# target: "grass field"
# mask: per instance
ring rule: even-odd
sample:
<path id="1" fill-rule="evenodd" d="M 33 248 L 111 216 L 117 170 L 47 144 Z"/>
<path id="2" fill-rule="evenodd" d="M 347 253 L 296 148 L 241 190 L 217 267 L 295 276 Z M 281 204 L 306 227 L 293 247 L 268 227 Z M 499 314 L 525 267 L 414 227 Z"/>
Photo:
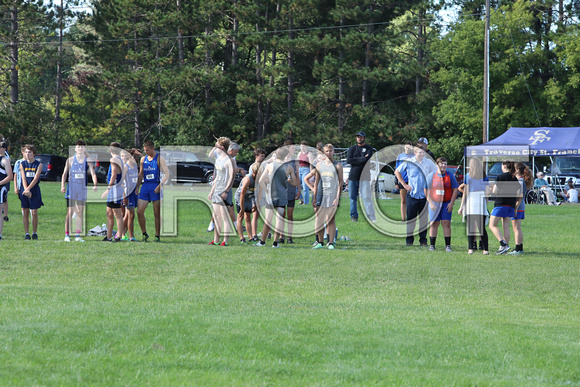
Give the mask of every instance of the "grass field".
<path id="1" fill-rule="evenodd" d="M 179 208 L 179 237 L 162 238 L 162 243 L 107 243 L 90 236 L 85 244 L 62 242 L 65 204 L 57 184 L 41 183 L 45 205 L 40 211 L 39 241 L 24 241 L 18 201 L 10 194 L 10 222 L 6 222 L 0 247 L 0 385 L 255 385 L 259 384 L 290 385 L 382 384 L 393 385 L 580 385 L 580 246 L 577 235 L 580 206 L 528 206 L 523 224 L 525 254 L 521 256 L 467 255 L 467 240 L 460 217 L 454 215 L 452 253 L 443 252 L 442 230 L 438 239 L 439 251 L 430 253 L 420 247 L 406 248 L 404 239 L 384 237 L 364 221 L 350 222 L 346 197 L 338 214 L 339 235 L 349 235 L 351 242 L 339 242 L 336 250 L 311 250 L 312 237 L 278 249 L 241 246 L 234 242 L 228 248 L 207 246 L 209 211 L 201 203 L 181 202 Z M 90 204 L 88 211 L 89 228 L 105 222 L 105 205 Z M 381 200 L 381 209 L 396 218 L 399 200 Z M 297 217 L 306 216 L 309 209 L 300 205 Z M 495 250 L 498 243 L 490 240 L 490 249 Z"/>

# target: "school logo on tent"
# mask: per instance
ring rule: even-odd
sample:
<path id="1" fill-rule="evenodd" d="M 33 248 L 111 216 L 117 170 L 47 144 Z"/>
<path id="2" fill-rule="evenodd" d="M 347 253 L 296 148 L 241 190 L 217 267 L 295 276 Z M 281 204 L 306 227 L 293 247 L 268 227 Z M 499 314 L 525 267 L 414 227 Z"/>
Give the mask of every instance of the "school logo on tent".
<path id="1" fill-rule="evenodd" d="M 551 131 L 547 130 L 538 130 L 536 131 L 535 131 L 533 136 L 531 136 L 529 140 L 531 141 L 529 145 L 535 145 L 542 142 L 551 140 L 551 138 L 546 135 Z"/>

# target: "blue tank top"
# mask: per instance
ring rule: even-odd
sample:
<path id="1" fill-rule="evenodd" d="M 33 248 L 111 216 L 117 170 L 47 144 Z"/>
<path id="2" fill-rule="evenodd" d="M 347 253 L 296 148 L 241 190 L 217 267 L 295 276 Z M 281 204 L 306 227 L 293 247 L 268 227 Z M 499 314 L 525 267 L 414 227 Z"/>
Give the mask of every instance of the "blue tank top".
<path id="1" fill-rule="evenodd" d="M 107 177 L 107 183 L 109 183 L 111 178 L 112 172 L 112 165 L 109 165 L 109 167 Z M 119 161 L 114 163 L 121 168 L 123 164 L 122 160 L 119 156 L 115 156 L 116 159 Z M 122 177 L 122 173 L 118 172 L 116 177 L 115 184 L 117 184 L 121 181 Z"/>
<path id="2" fill-rule="evenodd" d="M 69 173 L 69 182 L 66 193 L 65 198 L 70 199 L 81 200 L 86 201 L 86 187 L 88 180 L 87 172 L 89 168 L 86 159 L 80 164 L 74 154 L 70 168 Z"/>
<path id="3" fill-rule="evenodd" d="M 31 163 L 26 160 L 22 160 L 21 164 L 24 170 L 25 176 L 25 178 L 28 184 L 29 184 L 33 181 L 38 169 L 40 162 L 37 160 L 35 160 Z M 21 186 L 19 187 L 20 191 L 24 191 L 24 186 L 22 182 L 21 181 Z M 37 184 L 32 188 L 34 189 L 38 188 L 38 184 Z"/>
<path id="4" fill-rule="evenodd" d="M 2 161 L 4 157 L 0 155 L 0 181 L 4 179 L 8 176 L 6 171 L 2 163 Z"/>
<path id="5" fill-rule="evenodd" d="M 158 154 L 156 154 L 153 160 L 149 160 L 146 155 L 143 163 L 144 179 L 145 184 L 146 183 L 150 182 L 155 183 L 160 183 L 160 172 L 158 162 Z"/>
<path id="6" fill-rule="evenodd" d="M 136 164 L 134 168 L 131 168 L 129 164 L 125 164 L 126 168 L 125 183 L 126 188 L 127 186 L 127 193 L 132 194 L 135 190 L 137 184 L 139 172 L 138 174 L 138 167 Z"/>

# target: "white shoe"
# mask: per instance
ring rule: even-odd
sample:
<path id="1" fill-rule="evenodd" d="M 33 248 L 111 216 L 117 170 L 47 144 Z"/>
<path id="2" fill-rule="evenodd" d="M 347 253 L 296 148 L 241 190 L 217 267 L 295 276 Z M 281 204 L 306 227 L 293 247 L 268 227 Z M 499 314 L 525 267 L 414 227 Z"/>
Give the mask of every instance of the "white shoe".
<path id="1" fill-rule="evenodd" d="M 71 240 L 70 241 L 70 236 L 66 235 L 64 238 L 65 243 L 66 242 L 70 242 Z"/>
<path id="2" fill-rule="evenodd" d="M 76 236 L 78 237 L 75 237 L 75 241 L 78 242 L 85 242 L 85 240 L 83 240 L 80 236 Z"/>

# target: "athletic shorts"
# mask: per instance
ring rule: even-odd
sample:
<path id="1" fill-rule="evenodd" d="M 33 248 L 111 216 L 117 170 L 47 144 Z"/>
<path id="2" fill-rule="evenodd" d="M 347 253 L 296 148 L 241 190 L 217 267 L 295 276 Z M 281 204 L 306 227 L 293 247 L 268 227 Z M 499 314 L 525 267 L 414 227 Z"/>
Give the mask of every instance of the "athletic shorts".
<path id="1" fill-rule="evenodd" d="M 288 200 L 288 202 L 287 207 L 292 208 L 296 207 L 295 206 L 295 204 L 296 200 L 294 199 L 290 200 Z"/>
<path id="2" fill-rule="evenodd" d="M 161 199 L 162 197 L 162 191 L 161 189 L 160 193 L 155 193 L 155 190 L 159 184 L 154 182 L 146 182 L 142 185 L 138 199 L 143 200 L 148 202 L 157 201 Z"/>
<path id="3" fill-rule="evenodd" d="M 286 199 L 273 199 L 272 202 L 272 207 L 277 208 L 283 208 L 287 206 L 288 204 L 288 200 Z"/>
<path id="4" fill-rule="evenodd" d="M 492 211 L 491 216 L 493 216 L 501 218 L 514 218 L 515 216 L 515 210 L 513 207 L 509 206 L 502 206 L 500 207 L 495 207 Z"/>
<path id="5" fill-rule="evenodd" d="M 234 190 L 230 189 L 226 198 L 226 200 L 224 200 L 224 203 L 227 205 L 225 206 L 233 207 L 233 191 Z"/>
<path id="6" fill-rule="evenodd" d="M 512 220 L 521 220 L 525 219 L 525 210 L 522 211 L 518 210 L 515 217 L 516 218 L 512 217 Z"/>
<path id="7" fill-rule="evenodd" d="M 133 209 L 137 207 L 138 197 L 135 192 L 134 190 L 132 193 L 127 196 L 127 205 L 123 205 L 128 209 Z"/>
<path id="8" fill-rule="evenodd" d="M 73 199 L 66 199 L 67 203 L 67 207 L 75 207 L 77 204 L 81 206 L 85 206 L 86 205 L 86 201 L 77 200 Z"/>
<path id="9" fill-rule="evenodd" d="M 3 203 L 5 203 L 7 200 L 7 196 L 9 189 L 10 188 L 6 186 L 8 185 L 2 185 L 4 186 L 0 186 L 0 204 Z"/>
<path id="10" fill-rule="evenodd" d="M 20 196 L 21 204 L 21 208 L 32 209 L 37 209 L 44 205 L 41 197 L 40 190 L 34 190 L 32 197 L 30 198 L 22 194 Z"/>
<path id="11" fill-rule="evenodd" d="M 436 207 L 435 211 L 432 210 L 428 203 L 427 204 L 429 207 L 429 218 L 431 222 L 441 221 L 443 220 L 447 221 L 452 219 L 452 212 L 447 212 L 447 207 L 450 202 L 448 201 L 446 202 L 440 203 L 436 203 Z"/>
<path id="12" fill-rule="evenodd" d="M 233 201 L 232 203 L 230 195 L 227 195 L 225 201 L 224 198 L 223 200 L 221 196 L 223 193 L 224 192 L 217 194 L 219 193 L 214 193 L 212 197 L 212 203 L 217 204 L 221 204 L 225 205 L 229 207 L 233 206 Z M 228 200 L 229 198 L 229 202 Z"/>
<path id="13" fill-rule="evenodd" d="M 121 208 L 122 204 L 119 202 L 107 202 L 107 207 L 114 209 Z"/>

